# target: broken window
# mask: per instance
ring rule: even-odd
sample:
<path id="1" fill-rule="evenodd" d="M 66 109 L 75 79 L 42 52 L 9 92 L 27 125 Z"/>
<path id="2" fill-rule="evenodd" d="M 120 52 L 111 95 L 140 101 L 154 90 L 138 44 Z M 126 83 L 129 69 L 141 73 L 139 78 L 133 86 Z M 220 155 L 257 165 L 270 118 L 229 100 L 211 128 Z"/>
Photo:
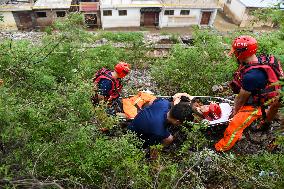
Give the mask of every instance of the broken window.
<path id="1" fill-rule="evenodd" d="M 112 16 L 112 10 L 104 10 L 103 12 L 103 16 Z"/>
<path id="2" fill-rule="evenodd" d="M 174 10 L 165 10 L 164 15 L 174 15 Z"/>
<path id="3" fill-rule="evenodd" d="M 119 10 L 118 13 L 119 11 L 119 16 L 127 16 L 127 10 Z"/>
<path id="4" fill-rule="evenodd" d="M 97 25 L 97 15 L 95 14 L 85 14 L 85 22 L 87 25 L 89 27 Z"/>
<path id="5" fill-rule="evenodd" d="M 190 10 L 181 10 L 180 13 L 180 15 L 189 15 L 190 14 Z"/>
<path id="6" fill-rule="evenodd" d="M 57 11 L 56 13 L 57 17 L 65 17 L 66 13 L 65 11 Z"/>
<path id="7" fill-rule="evenodd" d="M 36 12 L 37 17 L 42 17 L 40 18 L 44 17 L 47 17 L 46 12 Z"/>

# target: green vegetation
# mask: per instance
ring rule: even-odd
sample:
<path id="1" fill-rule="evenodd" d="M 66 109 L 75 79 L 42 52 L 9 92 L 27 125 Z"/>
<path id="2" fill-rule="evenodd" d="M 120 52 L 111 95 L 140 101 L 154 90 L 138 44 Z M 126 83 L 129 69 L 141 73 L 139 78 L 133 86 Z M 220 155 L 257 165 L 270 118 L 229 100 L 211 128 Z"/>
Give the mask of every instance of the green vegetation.
<path id="1" fill-rule="evenodd" d="M 5 21 L 3 20 L 4 18 L 2 14 L 0 14 L 0 22 L 1 22 Z"/>
<path id="2" fill-rule="evenodd" d="M 139 32 L 130 32 L 132 33 L 126 32 L 101 32 L 100 35 L 101 38 L 104 38 L 114 42 L 124 42 L 137 43 L 141 43 L 143 39 L 143 33 Z"/>
<path id="3" fill-rule="evenodd" d="M 152 66 L 152 72 L 155 79 L 162 86 L 166 86 L 164 92 L 168 91 L 171 95 L 173 91 L 183 91 L 193 95 L 206 95 L 210 94 L 211 88 L 214 84 L 219 84 L 223 82 L 228 81 L 231 77 L 236 65 L 234 64 L 232 60 L 225 55 L 225 46 L 222 45 L 221 39 L 209 31 L 196 31 L 194 37 L 194 46 L 186 49 L 179 45 L 177 45 L 171 50 L 171 54 L 169 58 L 165 60 L 164 59 L 158 60 L 156 64 Z M 163 70 L 162 74 L 160 70 Z"/>
<path id="4" fill-rule="evenodd" d="M 81 29 L 80 15 L 71 15 L 68 21 L 56 24 L 53 29 L 62 31 L 54 33 L 51 29 L 40 44 L 34 45 L 27 41 L 1 41 L 0 78 L 5 81 L 0 90 L 0 188 L 66 188 L 222 188 L 283 188 L 284 169 L 284 158 L 283 151 L 271 153 L 267 152 L 253 155 L 242 155 L 231 153 L 219 154 L 211 150 L 214 142 L 205 137 L 202 127 L 195 126 L 191 131 L 185 127 L 179 131 L 177 137 L 182 143 L 162 154 L 156 161 L 149 161 L 145 158 L 145 152 L 141 148 L 141 141 L 135 136 L 120 127 L 116 118 L 110 117 L 103 111 L 103 105 L 94 109 L 90 101 L 92 90 L 92 77 L 95 71 L 103 66 L 111 68 L 120 60 L 126 61 L 138 68 L 148 68 L 159 85 L 163 94 L 173 94 L 177 91 L 182 91 L 200 95 L 210 94 L 211 85 L 229 80 L 235 67 L 232 60 L 226 57 L 224 53 L 225 48 L 222 43 L 230 40 L 214 35 L 209 31 L 199 30 L 195 32 L 194 47 L 186 49 L 177 44 L 172 50 L 168 58 L 157 58 L 145 57 L 146 51 L 151 50 L 143 46 L 141 35 L 136 33 L 94 35 Z M 261 48 L 265 49 L 283 56 L 283 52 L 276 47 L 283 48 L 283 40 L 278 34 L 273 34 L 271 38 L 260 38 Z M 114 41 L 129 42 L 133 46 L 125 49 L 106 45 L 94 48 L 84 47 L 82 43 L 90 45 L 101 37 Z M 103 127 L 113 128 L 113 132 L 106 135 L 98 130 Z M 283 138 L 278 143 L 284 145 Z"/>
<path id="5" fill-rule="evenodd" d="M 284 22 L 283 18 L 284 16 L 283 9 L 282 11 L 279 7 L 280 5 L 279 3 L 279 6 L 277 6 L 273 8 L 261 9 L 257 9 L 252 12 L 252 15 L 256 16 L 254 21 L 271 21 L 276 27 L 279 26 L 282 30 L 283 32 L 284 26 Z M 283 33 L 282 36 L 283 38 Z"/>

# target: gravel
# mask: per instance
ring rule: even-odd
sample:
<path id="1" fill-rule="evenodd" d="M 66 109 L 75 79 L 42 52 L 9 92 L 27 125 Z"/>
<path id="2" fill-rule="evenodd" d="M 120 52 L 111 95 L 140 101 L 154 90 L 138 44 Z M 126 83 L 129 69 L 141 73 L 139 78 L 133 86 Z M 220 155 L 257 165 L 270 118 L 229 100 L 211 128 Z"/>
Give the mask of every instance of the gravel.
<path id="1" fill-rule="evenodd" d="M 142 70 L 134 69 L 135 70 L 131 70 L 130 74 L 124 78 L 124 87 L 122 92 L 123 94 L 123 96 L 127 96 L 137 94 L 138 91 L 147 91 L 147 90 L 152 92 L 156 95 L 160 94 L 158 89 L 157 84 L 153 79 L 150 74 L 149 70 L 143 69 Z"/>
<path id="2" fill-rule="evenodd" d="M 39 43 L 42 38 L 45 34 L 44 32 L 36 32 L 30 31 L 32 32 L 0 32 L 0 41 L 3 40 L 7 39 L 18 40 L 28 40 L 32 42 L 33 43 Z"/>

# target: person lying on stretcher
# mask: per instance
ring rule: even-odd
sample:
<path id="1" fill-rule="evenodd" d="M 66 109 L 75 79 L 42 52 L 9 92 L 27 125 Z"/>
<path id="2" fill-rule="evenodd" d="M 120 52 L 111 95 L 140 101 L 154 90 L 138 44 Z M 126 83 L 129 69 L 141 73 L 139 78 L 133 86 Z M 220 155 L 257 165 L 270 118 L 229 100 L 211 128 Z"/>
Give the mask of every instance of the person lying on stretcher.
<path id="1" fill-rule="evenodd" d="M 180 101 L 188 101 L 191 105 L 193 109 L 194 111 L 195 109 L 195 117 L 198 122 L 206 120 L 209 122 L 209 125 L 228 121 L 230 116 L 232 112 L 232 110 L 231 106 L 227 103 L 219 103 L 219 104 L 212 102 L 209 104 L 204 104 L 199 98 L 188 95 L 190 94 L 184 93 L 178 93 L 173 96 L 171 100 L 176 102 L 177 103 Z M 159 98 L 148 92 L 146 92 L 140 91 L 142 92 L 138 92 L 138 94 L 133 96 L 129 98 L 122 99 L 123 109 L 124 113 L 119 116 L 125 116 L 127 120 L 128 119 L 132 119 L 137 115 L 140 110 L 147 106 L 151 105 L 155 99 Z"/>
<path id="2" fill-rule="evenodd" d="M 209 125 L 213 125 L 215 124 L 228 122 L 231 114 L 232 114 L 232 108 L 229 103 L 224 103 L 208 102 L 205 104 L 201 101 L 200 97 L 194 97 L 191 101 L 191 105 L 193 110 L 195 111 L 195 115 L 194 116 L 198 123 L 203 121 L 209 123 Z"/>

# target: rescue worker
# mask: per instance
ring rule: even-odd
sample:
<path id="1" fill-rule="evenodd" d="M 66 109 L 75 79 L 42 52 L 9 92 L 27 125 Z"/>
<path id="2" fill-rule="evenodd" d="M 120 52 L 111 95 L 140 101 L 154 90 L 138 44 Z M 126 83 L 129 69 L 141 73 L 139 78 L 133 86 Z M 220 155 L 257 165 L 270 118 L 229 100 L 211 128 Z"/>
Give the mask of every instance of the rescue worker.
<path id="1" fill-rule="evenodd" d="M 235 99 L 233 111 L 233 117 L 225 131 L 222 139 L 215 144 L 215 149 L 218 151 L 226 151 L 231 149 L 239 139 L 241 139 L 243 131 L 255 121 L 255 120 L 260 119 L 262 120 L 259 126 L 263 126 L 269 124 L 273 119 L 277 112 L 280 105 L 278 98 L 279 94 L 278 90 L 281 86 L 277 85 L 272 86 L 271 84 L 276 82 L 284 75 L 279 60 L 278 62 L 274 56 L 256 56 L 258 45 L 256 39 L 250 36 L 239 36 L 232 42 L 232 49 L 230 53 L 234 53 L 235 56 L 239 65 L 237 70 L 234 75 L 234 78 L 230 85 L 236 95 L 238 94 Z M 265 110 L 265 105 L 269 105 L 268 110 Z"/>
<path id="2" fill-rule="evenodd" d="M 146 148 L 152 145 L 161 144 L 166 146 L 172 143 L 174 139 L 170 132 L 168 130 L 168 126 L 172 125 L 177 127 L 186 121 L 193 121 L 192 109 L 189 102 L 180 101 L 182 100 L 178 97 L 173 99 L 175 101 L 171 102 L 168 100 L 160 98 L 157 99 L 149 106 L 140 111 L 128 127 L 128 129 L 136 133 L 140 138 L 144 140 L 143 148 Z"/>
<path id="3" fill-rule="evenodd" d="M 94 106 L 98 104 L 101 101 L 105 101 L 112 105 L 117 102 L 118 102 L 118 98 L 120 97 L 120 93 L 122 89 L 122 86 L 121 79 L 125 77 L 130 71 L 130 65 L 124 62 L 119 62 L 119 63 L 115 65 L 114 70 L 109 70 L 105 68 L 103 68 L 96 72 L 94 79 L 93 77 L 94 89 L 94 94 L 92 97 L 92 102 Z"/>

